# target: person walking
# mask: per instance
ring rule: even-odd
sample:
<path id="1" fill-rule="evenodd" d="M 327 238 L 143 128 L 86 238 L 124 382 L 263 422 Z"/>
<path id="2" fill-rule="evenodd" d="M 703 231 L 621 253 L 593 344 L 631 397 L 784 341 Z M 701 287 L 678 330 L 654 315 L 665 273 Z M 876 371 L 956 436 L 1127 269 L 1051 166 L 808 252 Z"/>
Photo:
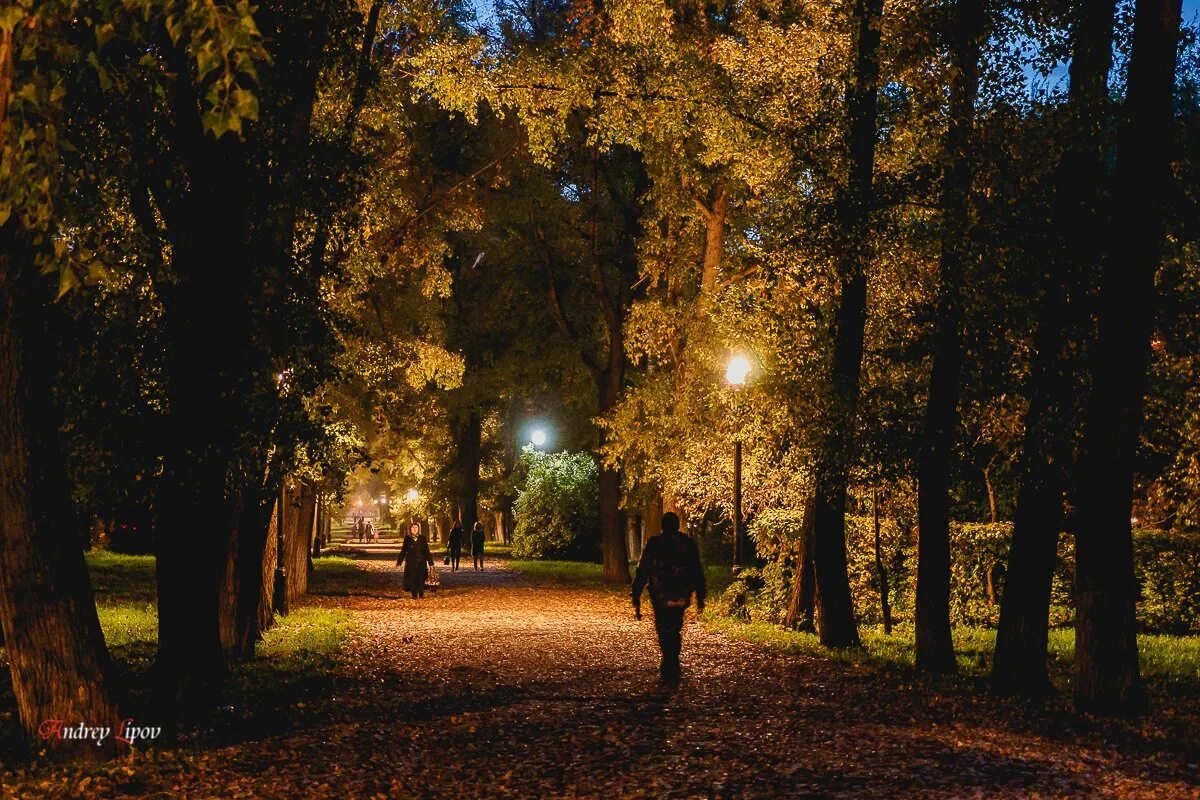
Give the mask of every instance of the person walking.
<path id="1" fill-rule="evenodd" d="M 429 575 L 429 568 L 433 566 L 433 559 L 427 539 L 421 532 L 420 523 L 412 523 L 403 543 L 396 565 L 404 567 L 403 580 L 404 590 L 409 592 L 413 599 L 423 598 L 427 579 Z"/>
<path id="2" fill-rule="evenodd" d="M 448 536 L 448 544 L 450 563 L 452 571 L 458 571 L 465 537 L 466 536 L 460 522 L 455 523 Z"/>
<path id="3" fill-rule="evenodd" d="M 692 538 L 681 532 L 679 516 L 672 512 L 666 512 L 662 518 L 662 533 L 649 538 L 639 562 L 632 587 L 632 600 L 636 619 L 641 620 L 641 594 L 648 584 L 658 641 L 662 655 L 659 678 L 667 686 L 677 686 L 681 675 L 680 655 L 682 643 L 682 628 L 686 609 L 695 593 L 698 611 L 703 612 L 705 606 L 706 586 L 697 544 Z"/>
<path id="4" fill-rule="evenodd" d="M 471 545 L 474 562 L 474 570 L 483 571 L 484 546 L 485 540 L 485 532 L 481 522 L 475 521 L 471 535 Z"/>

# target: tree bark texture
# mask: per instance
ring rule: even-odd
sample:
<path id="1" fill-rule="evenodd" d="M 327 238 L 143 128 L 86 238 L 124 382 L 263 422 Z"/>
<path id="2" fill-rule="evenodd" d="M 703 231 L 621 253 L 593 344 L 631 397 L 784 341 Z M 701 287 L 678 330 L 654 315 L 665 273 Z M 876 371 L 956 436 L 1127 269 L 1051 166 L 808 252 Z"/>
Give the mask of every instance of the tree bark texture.
<path id="1" fill-rule="evenodd" d="M 941 283 L 933 342 L 933 359 L 924 424 L 922 451 L 918 466 L 918 555 L 915 621 L 916 669 L 933 673 L 954 673 L 957 669 L 950 626 L 950 480 L 959 415 L 958 406 L 962 377 L 963 284 L 972 258 L 971 234 L 972 136 L 975 103 L 978 92 L 980 53 L 988 22 L 984 0 L 956 0 L 951 34 L 952 72 L 948 111 L 949 121 L 943 144 L 944 169 L 941 194 L 942 236 L 939 271 Z"/>
<path id="2" fill-rule="evenodd" d="M 850 170 L 840 203 L 841 254 L 839 268 L 840 287 L 833 329 L 833 355 L 830 378 L 831 406 L 815 480 L 813 555 L 818 630 L 822 644 L 828 647 L 858 646 L 859 638 L 848 580 L 845 532 L 846 497 L 860 384 L 865 332 L 867 292 L 867 268 L 870 258 L 870 218 L 877 133 L 876 123 L 878 99 L 880 30 L 884 0 L 855 0 L 854 17 L 856 28 L 856 59 L 847 89 L 848 130 L 845 138 Z"/>
<path id="3" fill-rule="evenodd" d="M 110 737 L 101 748 L 91 741 L 39 737 L 39 728 L 48 720 L 61 720 L 67 725 L 107 726 L 115 730 L 121 719 L 115 699 L 109 659 L 80 542 L 58 435 L 58 422 L 52 397 L 53 353 L 44 329 L 44 305 L 52 297 L 10 222 L 0 228 L 0 623 L 20 722 L 32 748 L 45 748 L 54 757 L 102 757 L 112 755 L 116 742 Z M 4 42 L 0 42 L 0 66 L 5 62 Z"/>
<path id="4" fill-rule="evenodd" d="M 995 691 L 1033 696 L 1050 690 L 1047 668 L 1049 610 L 1053 572 L 1057 558 L 1057 543 L 1064 524 L 1064 494 L 1073 460 L 1074 434 L 1079 421 L 1073 404 L 1082 391 L 1078 360 L 1068 342 L 1085 338 L 1086 288 L 1103 255 L 1097 230 L 1101 229 L 1099 185 L 1108 103 L 1107 75 L 1111 66 L 1115 2 L 1103 0 L 1080 4 L 1074 34 L 1067 115 L 1070 138 L 1055 176 L 1054 225 L 1059 233 L 1051 238 L 1038 321 L 1021 460 L 1021 476 L 991 679 Z"/>
<path id="5" fill-rule="evenodd" d="M 1140 711 L 1145 701 L 1138 664 L 1136 605 L 1138 591 L 1134 575 L 1131 521 L 1136 450 L 1144 417 L 1144 399 L 1156 307 L 1155 278 L 1164 249 L 1164 198 L 1169 192 L 1174 88 L 1181 9 L 1181 0 L 1138 0 L 1135 6 L 1134 34 L 1118 143 L 1116 174 L 1116 215 L 1123 230 L 1113 233 L 1110 256 L 1103 271 L 1098 345 L 1093 364 L 1094 387 L 1081 449 L 1080 524 L 1076 539 L 1076 607 L 1075 700 L 1079 709 L 1108 713 Z"/>
<path id="6" fill-rule="evenodd" d="M 783 622 L 786 628 L 810 632 L 815 631 L 816 585 L 813 558 L 813 516 L 815 508 L 815 498 L 810 496 L 805 502 L 802 520 L 800 537 L 797 546 L 791 597 L 788 611 Z"/>

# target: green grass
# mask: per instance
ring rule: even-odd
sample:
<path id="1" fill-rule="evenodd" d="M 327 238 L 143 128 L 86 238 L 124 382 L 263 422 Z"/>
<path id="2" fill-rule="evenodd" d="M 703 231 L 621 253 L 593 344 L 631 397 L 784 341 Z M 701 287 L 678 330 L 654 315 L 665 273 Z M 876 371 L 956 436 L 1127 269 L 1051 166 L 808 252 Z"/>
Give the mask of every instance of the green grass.
<path id="1" fill-rule="evenodd" d="M 143 604 L 154 603 L 156 598 L 155 569 L 155 560 L 153 556 L 124 555 L 105 551 L 88 551 L 86 558 L 97 600 L 109 604 L 139 603 Z"/>
<path id="2" fill-rule="evenodd" d="M 548 560 L 509 560 L 506 566 L 520 573 L 531 582 L 558 585 L 567 585 L 585 588 L 612 589 L 617 587 L 603 580 L 603 565 L 587 562 Z"/>
<path id="3" fill-rule="evenodd" d="M 356 622 L 347 610 L 302 606 L 292 610 L 286 617 L 276 615 L 275 623 L 265 635 L 256 652 L 256 658 L 276 661 L 287 669 L 299 662 L 308 662 L 336 658 L 341 652 L 346 639 L 355 630 Z"/>
<path id="4" fill-rule="evenodd" d="M 125 660 L 138 660 L 150 657 L 157 642 L 157 614 L 155 602 L 154 559 L 150 556 L 131 556 L 102 551 L 87 552 L 87 562 L 94 586 L 99 617 L 109 648 Z M 338 651 L 353 625 L 352 616 L 341 610 L 299 606 L 287 616 L 278 616 L 257 649 L 259 657 L 284 662 L 330 656 Z M 315 559 L 312 588 L 321 589 L 348 587 L 359 581 L 362 572 L 353 560 L 336 555 Z"/>
<path id="5" fill-rule="evenodd" d="M 109 648 L 118 656 L 128 661 L 145 661 L 150 659 L 157 642 L 157 620 L 154 557 L 127 555 L 101 551 L 91 551 L 85 555 L 92 580 L 100 622 Z"/>
<path id="6" fill-rule="evenodd" d="M 862 628 L 860 632 L 862 649 L 831 650 L 824 648 L 814 634 L 791 631 L 767 622 L 743 622 L 710 614 L 703 619 L 706 627 L 734 639 L 751 642 L 789 653 L 834 659 L 856 664 L 870 664 L 887 668 L 911 669 L 914 665 L 915 648 L 912 625 L 897 626 L 889 637 L 878 628 Z M 1142 676 L 1151 683 L 1200 685 L 1200 636 L 1183 637 L 1154 635 L 1139 635 L 1138 639 Z M 965 677 L 985 677 L 990 671 L 996 631 L 985 628 L 956 628 L 953 633 L 955 649 L 961 674 Z M 1074 651 L 1074 630 L 1061 628 L 1050 631 L 1049 646 L 1052 672 L 1062 681 L 1068 678 Z"/>

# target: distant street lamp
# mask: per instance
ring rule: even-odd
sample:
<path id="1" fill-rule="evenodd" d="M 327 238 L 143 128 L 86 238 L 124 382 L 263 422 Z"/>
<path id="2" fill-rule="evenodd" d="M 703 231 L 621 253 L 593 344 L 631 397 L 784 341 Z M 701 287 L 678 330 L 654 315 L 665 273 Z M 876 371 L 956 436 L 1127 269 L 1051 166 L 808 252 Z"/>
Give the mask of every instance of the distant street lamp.
<path id="1" fill-rule="evenodd" d="M 734 444 L 733 522 L 734 526 L 734 550 L 731 570 L 735 575 L 741 570 L 744 551 L 744 534 L 742 520 L 741 474 L 742 470 L 742 447 L 740 425 L 740 415 L 735 413 L 735 425 L 739 426 Z M 729 362 L 726 372 L 726 379 L 736 392 L 745 384 L 751 370 L 751 363 L 745 356 L 736 355 Z"/>
<path id="2" fill-rule="evenodd" d="M 545 431 L 541 429 L 535 429 L 531 435 L 531 443 L 538 448 L 543 447 L 547 441 L 547 435 Z"/>
<path id="3" fill-rule="evenodd" d="M 378 506 L 378 518 L 381 527 L 390 516 L 390 510 L 388 504 L 388 498 L 386 494 L 379 496 L 376 502 Z"/>
<path id="4" fill-rule="evenodd" d="M 415 521 L 415 506 L 419 498 L 419 494 L 417 488 L 409 488 L 405 494 L 405 499 L 408 506 L 409 526 Z"/>

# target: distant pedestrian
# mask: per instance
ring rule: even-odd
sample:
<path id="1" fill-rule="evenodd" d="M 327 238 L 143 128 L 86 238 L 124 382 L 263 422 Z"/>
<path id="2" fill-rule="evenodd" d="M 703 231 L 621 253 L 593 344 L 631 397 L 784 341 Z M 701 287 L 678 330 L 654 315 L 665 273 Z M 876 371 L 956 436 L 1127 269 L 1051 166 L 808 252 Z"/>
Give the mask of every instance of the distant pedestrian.
<path id="1" fill-rule="evenodd" d="M 705 606 L 706 589 L 704 574 L 695 540 L 680 532 L 680 520 L 676 514 L 669 512 L 662 516 L 662 533 L 649 538 L 638 565 L 632 588 L 632 598 L 636 619 L 641 619 L 641 593 L 648 584 L 662 658 L 659 677 L 665 685 L 674 686 L 678 684 L 681 673 L 680 657 L 684 614 L 694 592 L 696 596 L 698 610 L 702 612 Z"/>
<path id="2" fill-rule="evenodd" d="M 410 527 L 408 535 L 404 539 L 396 564 L 404 567 L 403 582 L 404 590 L 410 592 L 413 599 L 423 598 L 427 579 L 429 575 L 429 568 L 433 566 L 433 558 L 426 538 L 421 532 L 420 523 L 413 523 Z"/>
<path id="3" fill-rule="evenodd" d="M 450 562 L 452 571 L 457 571 L 459 568 L 461 556 L 465 538 L 465 533 L 460 522 L 456 521 L 448 536 L 448 545 Z"/>
<path id="4" fill-rule="evenodd" d="M 471 535 L 471 545 L 474 562 L 474 570 L 483 571 L 484 546 L 485 540 L 485 532 L 481 522 L 475 521 Z"/>
<path id="5" fill-rule="evenodd" d="M 368 521 L 365 524 L 365 537 L 367 541 L 372 541 L 374 536 L 377 541 L 377 535 L 375 532 L 373 524 Z"/>

